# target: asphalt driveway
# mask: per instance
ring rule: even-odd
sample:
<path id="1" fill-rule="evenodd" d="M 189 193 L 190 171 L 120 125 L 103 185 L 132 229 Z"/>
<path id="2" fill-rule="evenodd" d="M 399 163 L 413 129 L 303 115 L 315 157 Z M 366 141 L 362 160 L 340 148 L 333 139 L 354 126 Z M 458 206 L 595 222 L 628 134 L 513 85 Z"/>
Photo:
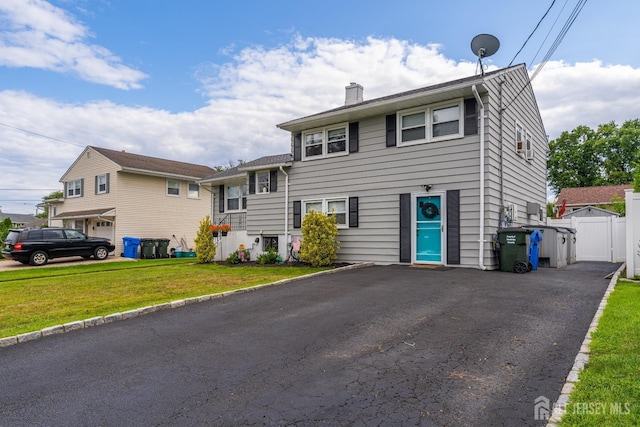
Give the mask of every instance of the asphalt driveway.
<path id="1" fill-rule="evenodd" d="M 485 426 L 540 425 L 534 418 L 533 401 L 541 395 L 556 400 L 609 281 L 603 278 L 619 266 L 614 264 L 581 262 L 562 269 L 543 269 L 522 275 L 464 269 L 431 269 L 402 266 L 376 266 L 329 274 L 65 334 L 0 349 L 0 425 L 224 425 L 365 425 Z"/>

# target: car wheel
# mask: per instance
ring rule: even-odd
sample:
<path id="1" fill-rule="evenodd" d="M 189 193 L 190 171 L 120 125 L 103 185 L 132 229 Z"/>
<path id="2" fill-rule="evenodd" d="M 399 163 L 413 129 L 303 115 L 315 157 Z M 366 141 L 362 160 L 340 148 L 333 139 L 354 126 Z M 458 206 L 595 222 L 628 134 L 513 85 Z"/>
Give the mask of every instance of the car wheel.
<path id="1" fill-rule="evenodd" d="M 102 246 L 98 247 L 94 250 L 94 258 L 98 260 L 105 260 L 108 256 L 109 253 L 107 248 Z"/>
<path id="2" fill-rule="evenodd" d="M 41 251 L 36 251 L 31 255 L 29 263 L 34 266 L 41 266 L 46 264 L 48 260 L 48 256 L 45 252 Z"/>

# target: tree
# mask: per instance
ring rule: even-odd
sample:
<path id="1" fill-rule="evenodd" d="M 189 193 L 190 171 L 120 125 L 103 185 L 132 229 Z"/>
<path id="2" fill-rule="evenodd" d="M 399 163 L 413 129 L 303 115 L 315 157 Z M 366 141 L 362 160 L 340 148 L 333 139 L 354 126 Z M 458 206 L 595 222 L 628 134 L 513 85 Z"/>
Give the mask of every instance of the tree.
<path id="1" fill-rule="evenodd" d="M 59 199 L 64 197 L 64 195 L 63 191 L 55 191 L 46 196 L 43 197 L 43 202 L 54 199 Z M 49 206 L 44 204 L 44 208 L 43 212 L 36 215 L 39 218 L 45 218 L 45 219 L 49 217 Z"/>
<path id="2" fill-rule="evenodd" d="M 3 244 L 9 232 L 13 225 L 11 218 L 8 217 L 1 221 L 0 222 L 0 245 Z"/>
<path id="3" fill-rule="evenodd" d="M 196 256 L 200 263 L 209 263 L 213 262 L 216 252 L 216 246 L 213 240 L 211 229 L 212 223 L 209 215 L 208 215 L 200 221 L 198 232 L 194 240 L 196 247 Z"/>
<path id="4" fill-rule="evenodd" d="M 558 193 L 563 188 L 626 184 L 632 182 L 640 160 L 640 119 L 627 120 L 619 127 L 613 122 L 602 124 L 595 131 L 586 126 L 579 126 L 570 132 L 563 132 L 559 138 L 550 142 L 547 165 L 549 186 Z"/>

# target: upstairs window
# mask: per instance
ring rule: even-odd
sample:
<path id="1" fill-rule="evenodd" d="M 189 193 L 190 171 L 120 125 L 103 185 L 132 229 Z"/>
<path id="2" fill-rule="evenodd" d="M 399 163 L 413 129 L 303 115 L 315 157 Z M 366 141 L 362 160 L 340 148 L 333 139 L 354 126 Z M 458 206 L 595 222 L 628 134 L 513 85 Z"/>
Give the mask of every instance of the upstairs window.
<path id="1" fill-rule="evenodd" d="M 443 104 L 431 107 L 408 110 L 398 114 L 399 119 L 398 134 L 400 145 L 407 145 L 461 137 L 463 136 L 463 116 L 462 99 L 453 103 Z"/>
<path id="2" fill-rule="evenodd" d="M 227 211 L 243 210 L 246 209 L 247 203 L 247 185 L 237 185 L 233 186 L 227 186 Z"/>
<path id="3" fill-rule="evenodd" d="M 66 187 L 66 197 L 69 198 L 77 197 L 81 197 L 83 193 L 83 179 L 78 179 L 80 180 L 76 180 L 67 182 Z"/>
<path id="4" fill-rule="evenodd" d="M 270 189 L 270 171 L 260 171 L 256 173 L 256 193 L 269 193 Z"/>
<path id="5" fill-rule="evenodd" d="M 95 177 L 96 183 L 96 194 L 104 194 L 109 192 L 109 174 L 102 174 L 104 175 L 99 175 Z"/>
<path id="6" fill-rule="evenodd" d="M 303 159 L 310 159 L 347 154 L 348 128 L 348 124 L 342 124 L 334 127 L 318 129 L 313 130 L 303 133 L 302 139 L 303 141 Z"/>
<path id="7" fill-rule="evenodd" d="M 167 180 L 167 192 L 166 194 L 170 196 L 180 196 L 180 190 L 181 188 L 180 181 L 174 180 Z"/>
<path id="8" fill-rule="evenodd" d="M 191 182 L 189 183 L 188 184 L 188 190 L 187 197 L 193 199 L 199 199 L 200 197 L 200 187 L 197 183 Z"/>

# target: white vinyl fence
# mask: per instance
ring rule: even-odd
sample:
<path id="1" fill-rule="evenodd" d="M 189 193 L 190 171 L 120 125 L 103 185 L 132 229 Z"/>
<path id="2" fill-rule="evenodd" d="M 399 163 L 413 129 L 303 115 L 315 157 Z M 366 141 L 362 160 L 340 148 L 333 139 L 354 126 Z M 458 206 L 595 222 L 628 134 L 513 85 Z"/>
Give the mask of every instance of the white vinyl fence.
<path id="1" fill-rule="evenodd" d="M 625 248 L 626 250 L 627 278 L 632 278 L 635 276 L 640 276 L 640 216 L 640 193 L 635 193 L 631 190 L 625 190 L 626 212 L 626 243 Z"/>
<path id="2" fill-rule="evenodd" d="M 573 217 L 569 219 L 548 219 L 548 225 L 553 226 L 572 228 L 576 230 L 576 261 L 585 261 L 624 262 L 626 258 L 626 218 L 606 217 Z"/>

